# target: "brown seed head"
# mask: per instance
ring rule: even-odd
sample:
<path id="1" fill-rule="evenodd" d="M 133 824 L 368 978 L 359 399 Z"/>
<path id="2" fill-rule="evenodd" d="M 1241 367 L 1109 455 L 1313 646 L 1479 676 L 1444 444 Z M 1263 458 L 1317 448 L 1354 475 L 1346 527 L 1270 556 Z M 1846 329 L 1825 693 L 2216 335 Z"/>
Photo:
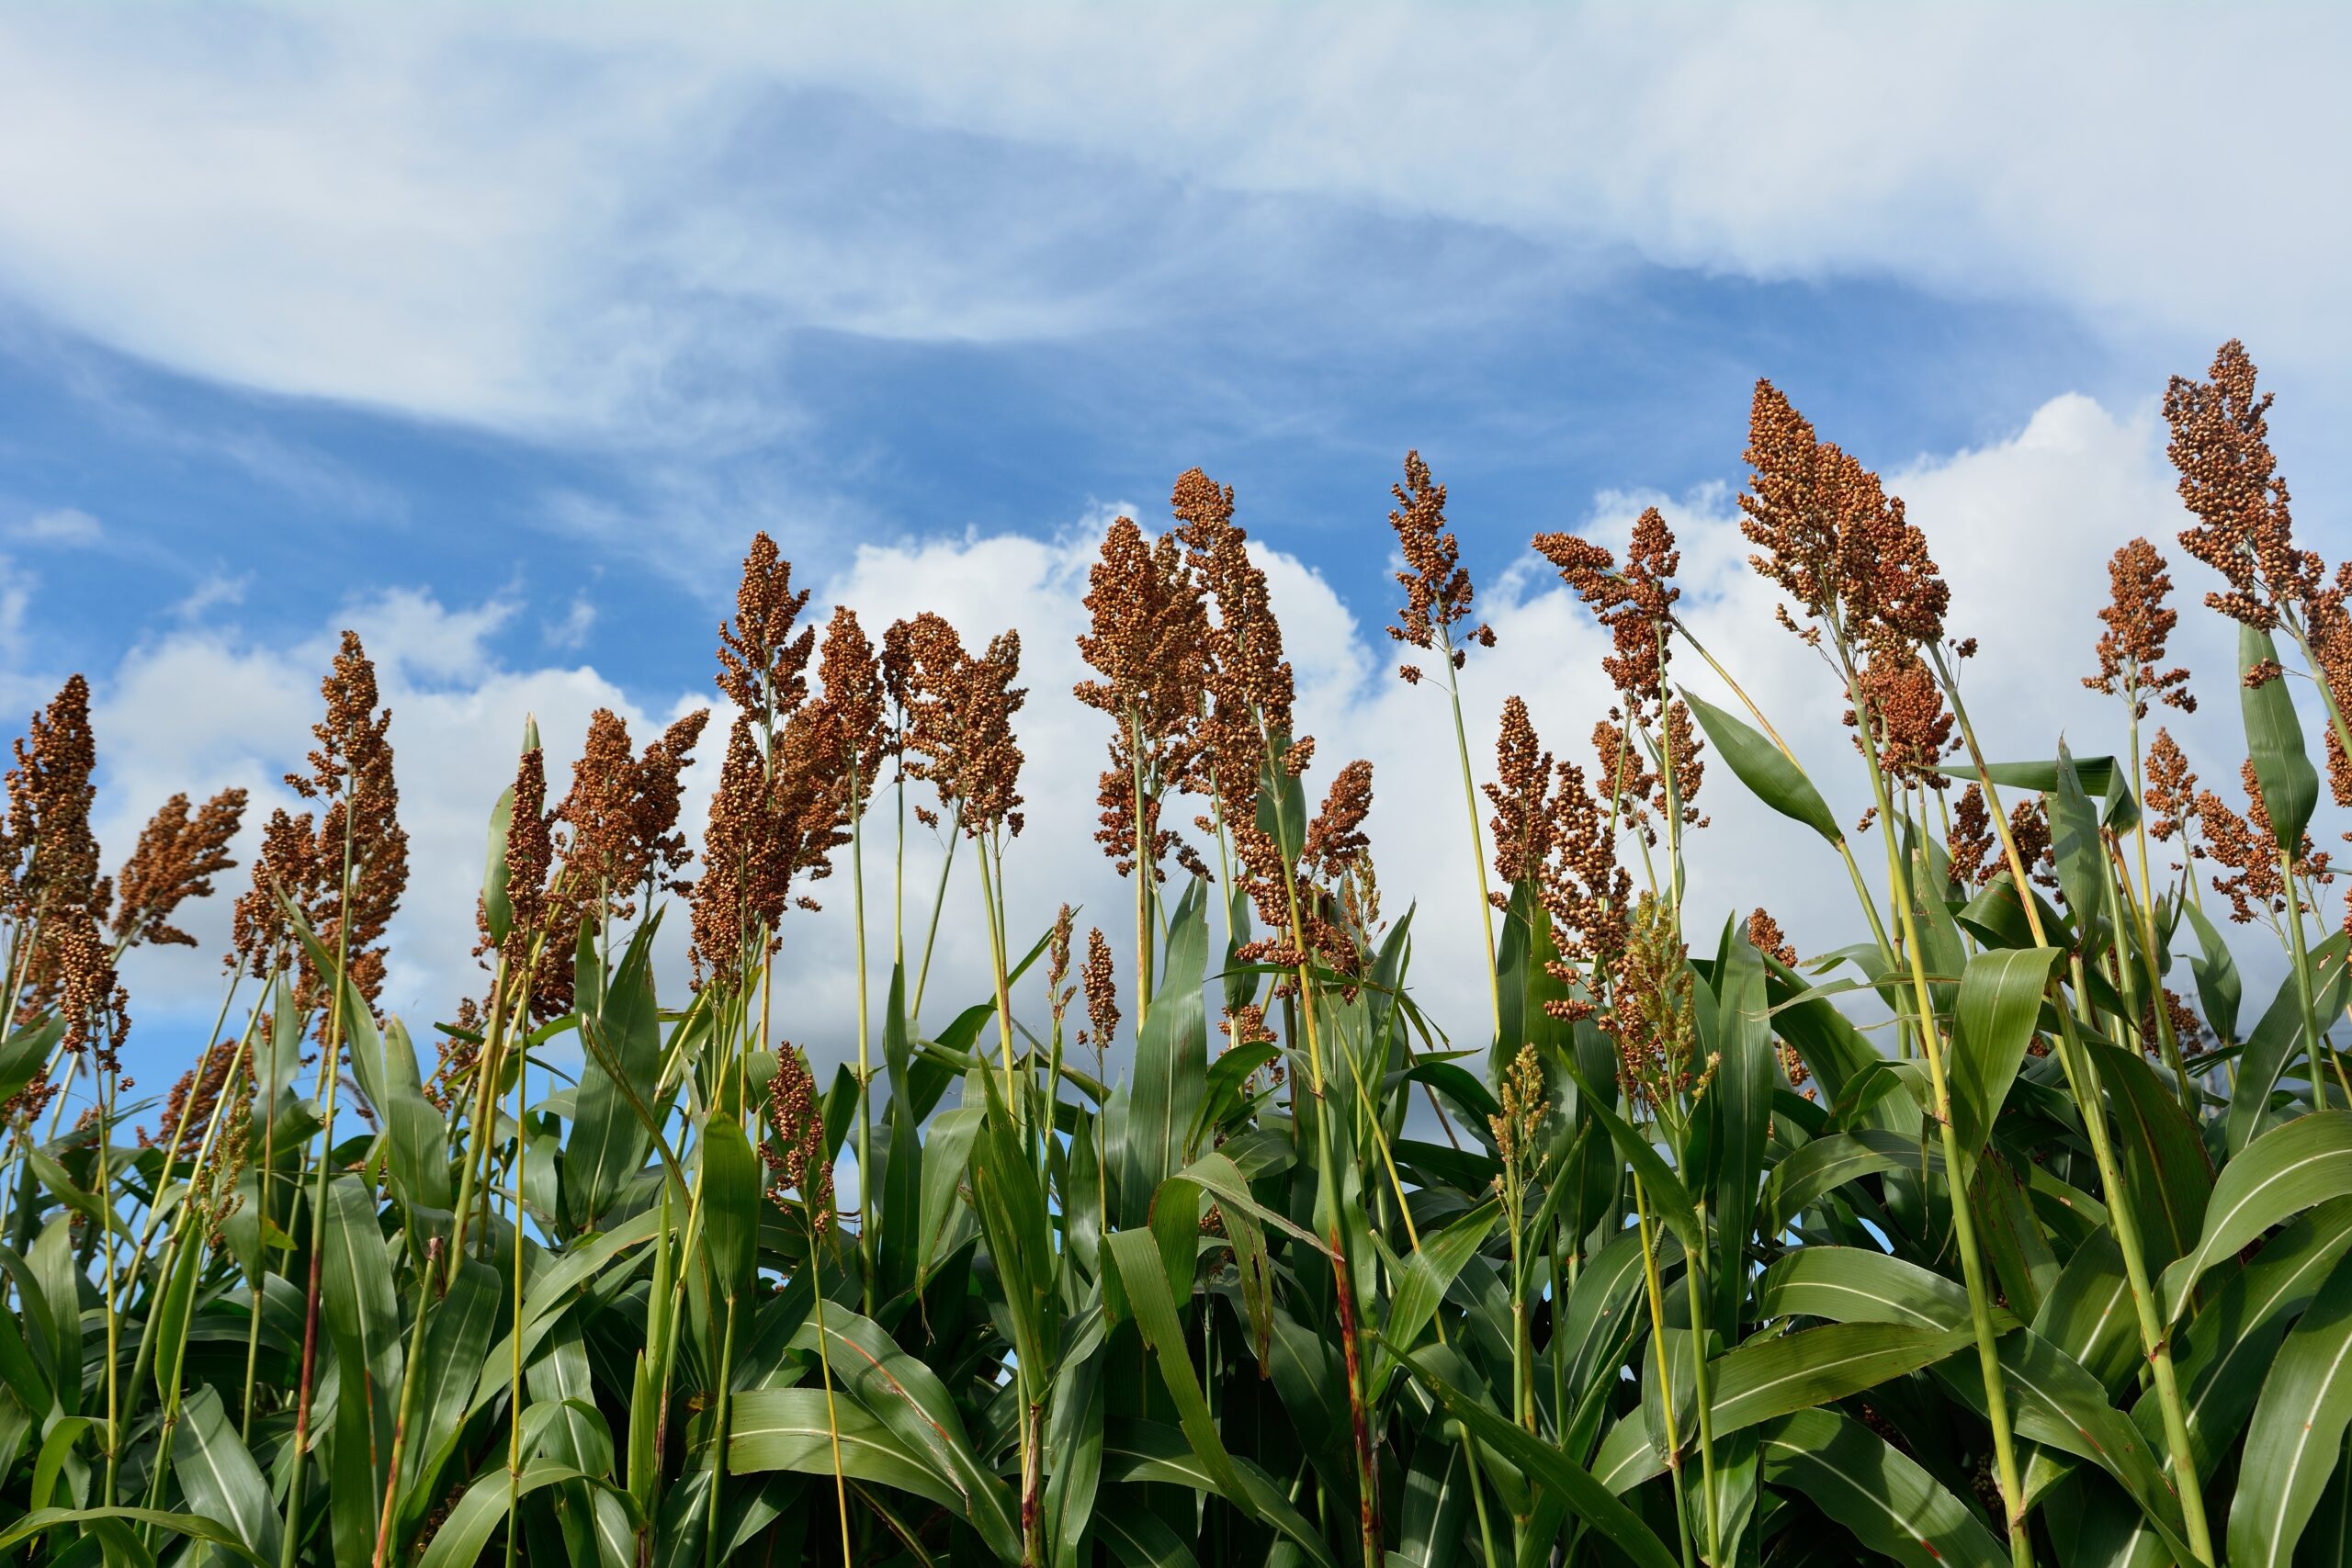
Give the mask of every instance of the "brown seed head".
<path id="1" fill-rule="evenodd" d="M 2107 628 L 2098 641 L 2098 674 L 2083 679 L 2086 688 L 2123 698 L 2132 705 L 2134 718 L 2146 717 L 2151 697 L 2186 712 L 2195 712 L 2196 699 L 2187 687 L 2187 668 L 2163 669 L 2168 639 L 2179 617 L 2165 603 L 2173 586 L 2165 559 L 2145 538 L 2137 538 L 2118 549 L 2109 563 L 2111 603 L 2098 613 Z"/>
<path id="2" fill-rule="evenodd" d="M 2321 586 L 2322 559 L 2294 545 L 2289 492 L 2267 440 L 2267 415 L 2273 395 L 2256 391 L 2256 368 L 2240 342 L 2233 338 L 2218 350 L 2205 383 L 2172 377 L 2162 406 L 2172 433 L 2167 453 L 2179 474 L 2179 494 L 2199 523 L 2178 535 L 2184 549 L 2224 576 L 2228 589 L 2207 594 L 2207 605 L 2245 624 L 2265 629 L 2276 626 L 2279 609 L 2294 604 Z"/>
<path id="3" fill-rule="evenodd" d="M 1750 558 L 1754 568 L 1791 595 L 1809 615 L 1851 644 L 1872 649 L 1887 642 L 1939 642 L 1950 593 L 1918 529 L 1906 520 L 1902 501 L 1886 495 L 1880 479 L 1835 445 L 1818 440 L 1813 427 L 1770 381 L 1757 383 L 1747 459 L 1753 468 L 1749 491 L 1740 498 L 1743 534 L 1764 553 Z"/>
<path id="4" fill-rule="evenodd" d="M 1475 592 L 1468 571 L 1459 564 L 1458 541 L 1445 520 L 1446 487 L 1436 483 L 1418 451 L 1408 451 L 1404 462 L 1404 483 L 1390 487 L 1397 506 L 1387 514 L 1408 569 L 1395 576 L 1407 593 L 1399 623 L 1387 628 L 1392 638 L 1425 651 L 1442 651 L 1456 670 L 1464 665 L 1470 644 L 1492 648 L 1496 638 L 1490 626 L 1481 624 L 1467 632 L 1457 646 L 1453 628 L 1470 617 Z M 1418 681 L 1419 670 L 1408 664 L 1400 671 L 1408 683 Z"/>
<path id="5" fill-rule="evenodd" d="M 1613 651 L 1602 659 L 1604 673 L 1636 713 L 1647 717 L 1663 699 L 1674 605 L 1681 592 L 1674 581 L 1680 561 L 1675 537 L 1660 511 L 1652 506 L 1636 520 L 1622 572 L 1611 550 L 1576 536 L 1554 532 L 1536 536 L 1533 544 L 1612 636 Z"/>
<path id="6" fill-rule="evenodd" d="M 815 627 L 794 628 L 809 598 L 808 591 L 791 592 L 791 563 L 782 558 L 773 539 L 763 531 L 756 534 L 746 558 L 733 622 L 721 625 L 717 683 L 739 710 L 756 715 L 770 727 L 800 706 L 807 694 L 806 669 L 814 646 Z"/>
<path id="7" fill-rule="evenodd" d="M 781 1169 L 782 1178 L 775 1195 L 782 1206 L 786 1190 L 797 1192 L 813 1239 L 829 1234 L 835 1218 L 833 1177 L 816 1080 L 803 1054 L 797 1048 L 786 1043 L 779 1052 L 777 1068 L 769 1087 L 768 1114 L 775 1135 L 774 1152 L 763 1146 L 763 1156 Z"/>
<path id="8" fill-rule="evenodd" d="M 136 848 L 116 877 L 119 898 L 112 925 L 117 940 L 159 945 L 198 946 L 197 938 L 169 923 L 181 903 L 211 896 L 214 876 L 237 865 L 227 851 L 242 822 L 247 792 L 232 787 L 219 793 L 191 818 L 188 796 L 175 794 L 141 830 Z"/>
<path id="9" fill-rule="evenodd" d="M 1101 928 L 1091 928 L 1086 955 L 1081 972 L 1081 982 L 1088 1010 L 1091 1038 L 1098 1052 L 1106 1049 L 1116 1030 L 1121 1018 L 1111 948 Z"/>

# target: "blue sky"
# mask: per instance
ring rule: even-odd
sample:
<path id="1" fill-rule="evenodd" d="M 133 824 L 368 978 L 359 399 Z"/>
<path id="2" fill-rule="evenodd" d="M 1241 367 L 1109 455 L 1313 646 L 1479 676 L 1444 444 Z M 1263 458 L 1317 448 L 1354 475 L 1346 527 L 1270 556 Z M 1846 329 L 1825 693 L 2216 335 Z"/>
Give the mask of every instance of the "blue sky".
<path id="1" fill-rule="evenodd" d="M 523 706 L 547 713 L 555 747 L 601 702 L 650 724 L 708 691 L 708 650 L 746 538 L 770 529 L 826 597 L 884 607 L 932 582 L 975 624 L 1066 633 L 1088 537 L 1115 505 L 1157 519 L 1173 475 L 1194 463 L 1237 486 L 1252 533 L 1290 561 L 1329 739 L 1381 758 L 1397 820 L 1426 795 L 1387 667 L 1387 486 L 1414 446 L 1449 486 L 1468 565 L 1527 633 L 1473 694 L 1486 727 L 1503 690 L 1547 691 L 1563 737 L 1590 728 L 1589 646 L 1525 560 L 1539 528 L 1619 529 L 1642 495 L 1668 501 L 1728 647 L 1802 682 L 1742 571 L 1729 510 L 1753 379 L 1772 376 L 1825 431 L 1912 488 L 1986 639 L 2042 629 L 2087 649 L 2108 550 L 2178 528 L 2152 410 L 2165 378 L 2244 334 L 2281 399 L 2273 424 L 2308 539 L 2342 555 L 2352 321 L 2338 280 L 2352 219 L 2341 180 L 2352 119 L 2336 89 L 2352 31 L 2328 10 L 1507 7 L 1032 7 L 1015 13 L 893 6 L 852 17 L 776 8 L 0 10 L 0 91 L 25 131 L 0 144 L 0 700 L 28 709 L 74 668 L 96 680 L 119 829 L 172 789 L 266 783 L 297 754 L 322 637 L 347 619 L 374 628 L 417 753 L 418 895 L 455 907 Z M 1058 714 L 1067 655 L 1039 655 L 1035 795 L 1091 776 L 1084 721 Z M 429 1012 L 467 979 L 447 911 L 414 916 L 406 1003 Z M 1032 903 L 1071 880 L 1114 897 L 1084 844 L 1033 850 Z M 207 1010 L 210 969 L 187 961 L 149 974 L 163 1017 Z M 2043 682 L 2022 746 L 2087 712 Z"/>

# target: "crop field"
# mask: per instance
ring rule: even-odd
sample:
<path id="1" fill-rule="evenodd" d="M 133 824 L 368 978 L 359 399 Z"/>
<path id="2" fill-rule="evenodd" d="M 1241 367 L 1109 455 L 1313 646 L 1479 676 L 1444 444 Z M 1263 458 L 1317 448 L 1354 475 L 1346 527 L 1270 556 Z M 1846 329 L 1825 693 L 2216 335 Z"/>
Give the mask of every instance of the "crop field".
<path id="1" fill-rule="evenodd" d="M 944 617 L 820 619 L 767 536 L 753 540 L 717 656 L 716 705 L 646 737 L 601 712 L 570 778 L 552 778 L 526 715 L 511 787 L 492 804 L 479 904 L 430 912 L 479 931 L 477 993 L 406 1020 L 379 1007 L 408 877 L 398 737 L 356 636 L 325 671 L 295 810 L 247 825 L 244 792 L 170 802 L 124 856 L 92 836 L 99 744 L 76 676 L 15 741 L 1 840 L 0 1561 L 48 1564 L 707 1564 L 1779 1568 L 1863 1562 L 2331 1568 L 2352 1562 L 2352 1076 L 2331 1035 L 2352 998 L 2347 912 L 2326 847 L 2352 820 L 2352 574 L 2298 545 L 2252 362 L 2235 342 L 2163 394 L 2186 529 L 2113 543 L 2109 607 L 2084 627 L 1954 626 L 1931 538 L 1874 473 L 1759 382 L 1739 504 L 1748 543 L 1850 744 L 1803 757 L 1678 613 L 1677 540 L 1653 510 L 1618 552 L 1566 533 L 1531 542 L 1608 633 L 1611 705 L 1550 736 L 1478 673 L 1492 645 L 1436 476 L 1408 456 L 1391 512 L 1403 677 L 1442 689 L 1427 744 L 1462 765 L 1442 834 L 1476 864 L 1483 898 L 1421 899 L 1376 879 L 1372 772 L 1295 731 L 1293 666 L 1231 491 L 1195 468 L 1176 480 L 1164 523 L 1114 522 L 1092 570 L 1076 692 L 1027 690 L 1018 628 L 968 643 Z M 1732 791 L 1752 793 L 1852 903 L 1845 946 L 1799 953 L 1768 910 L 1694 907 L 1685 857 L 1741 852 L 1695 829 Z M 219 1025 L 164 1053 L 188 1066 L 170 1086 L 124 1076 L 140 1005 L 119 971 L 204 897 L 235 901 Z M 1973 635 L 2038 637 L 2052 682 L 2105 693 L 2112 725 L 2024 756 L 1984 754 L 1967 700 Z M 1096 824 L 1024 820 L 1023 714 L 1075 701 L 1104 742 Z M 855 1039 L 792 1043 L 780 953 L 834 910 L 858 919 Z M 1003 890 L 1036 836 L 1093 832 L 1132 901 L 1015 930 Z M 1430 1019 L 1415 1000 L 1414 931 L 1476 930 L 1488 960 L 1476 1016 Z M 931 962 L 942 923 L 987 934 L 989 994 L 941 997 Z M 2183 614 L 2236 622 L 2235 668 L 2177 669 L 2166 649 Z M 2243 750 L 2192 758 L 2164 724 L 2199 703 L 2243 711 Z M 909 835 L 937 830 L 956 845 L 954 878 L 903 874 Z M 1816 779 L 1866 781 L 1869 812 L 1839 820 Z M 683 800 L 695 758 L 718 776 L 707 822 Z M 1468 705 L 1501 715 L 1496 754 L 1472 755 Z"/>

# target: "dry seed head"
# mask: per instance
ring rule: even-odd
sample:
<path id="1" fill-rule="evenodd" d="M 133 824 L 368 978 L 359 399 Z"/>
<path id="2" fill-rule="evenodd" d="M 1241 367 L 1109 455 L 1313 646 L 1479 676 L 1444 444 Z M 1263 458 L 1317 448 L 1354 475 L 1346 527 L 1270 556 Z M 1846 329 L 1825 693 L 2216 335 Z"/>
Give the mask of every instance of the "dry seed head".
<path id="1" fill-rule="evenodd" d="M 2212 877 L 2212 887 L 2231 901 L 2233 920 L 2244 924 L 2260 916 L 2274 917 L 2288 913 L 2290 887 L 2281 870 L 2274 826 L 2262 794 L 2252 760 L 2241 764 L 2241 781 L 2248 800 L 2248 810 L 2242 818 L 2211 789 L 2199 792 L 2195 812 L 2203 836 L 2205 855 L 2229 871 Z M 2328 855 L 2316 852 L 2307 832 L 2301 836 L 2290 868 L 2295 879 L 2323 885 L 2334 879 Z"/>
<path id="2" fill-rule="evenodd" d="M 1623 569 L 1620 571 L 1611 550 L 1578 536 L 1558 532 L 1537 535 L 1532 543 L 1612 636 L 1612 652 L 1603 658 L 1602 668 L 1615 688 L 1637 714 L 1647 716 L 1663 701 L 1673 609 L 1681 590 L 1673 582 L 1680 561 L 1674 534 L 1657 507 L 1645 509 L 1634 526 Z"/>
<path id="3" fill-rule="evenodd" d="M 133 853 L 116 876 L 119 901 L 112 926 L 117 940 L 157 945 L 198 946 L 196 938 L 169 923 L 182 902 L 212 895 L 214 876 L 237 865 L 227 851 L 242 823 L 247 792 L 234 787 L 220 792 L 191 818 L 188 796 L 174 795 L 142 829 Z"/>
<path id="4" fill-rule="evenodd" d="M 2116 551 L 2109 563 L 2111 603 L 2098 613 L 2107 628 L 2098 641 L 2098 673 L 2084 679 L 2085 687 L 2128 700 L 2137 719 L 2146 716 L 2152 698 L 2186 712 L 2195 712 L 2196 699 L 2187 687 L 2187 668 L 2163 669 L 2168 640 L 2179 619 L 2166 603 L 2173 585 L 2163 556 L 2144 538 L 2136 538 Z"/>
<path id="5" fill-rule="evenodd" d="M 1087 1006 L 1091 1042 L 1099 1052 L 1107 1048 L 1119 1024 L 1121 1013 L 1116 998 L 1116 981 L 1111 947 L 1101 928 L 1090 929 L 1086 955 L 1081 971 L 1081 982 Z"/>
<path id="6" fill-rule="evenodd" d="M 2292 605 L 2321 587 L 2322 559 L 2294 545 L 2289 491 L 2267 441 L 2267 415 L 2273 395 L 2256 391 L 2256 369 L 2240 341 L 2232 339 L 2218 350 L 2205 382 L 2172 377 L 2162 406 L 2172 434 L 2167 453 L 2179 475 L 2178 493 L 2198 522 L 2178 535 L 2185 550 L 2222 575 L 2229 588 L 2207 594 L 2207 604 L 2226 616 L 2266 630 L 2277 626 L 2279 608 Z"/>
<path id="7" fill-rule="evenodd" d="M 1932 671 L 1909 643 L 1890 640 L 1872 649 L 1858 674 L 1856 685 L 1871 719 L 1869 731 L 1856 739 L 1871 745 L 1890 779 L 1903 784 L 1917 784 L 1940 793 L 1949 782 L 1938 770 L 1943 757 L 1954 749 L 1954 721 Z M 1849 727 L 1860 728 L 1857 712 L 1849 707 L 1844 717 Z"/>
<path id="8" fill-rule="evenodd" d="M 1746 934 L 1752 947 L 1786 965 L 1792 966 L 1799 961 L 1796 950 L 1787 940 L 1781 928 L 1764 908 L 1759 907 L 1752 911 L 1746 923 Z"/>
<path id="9" fill-rule="evenodd" d="M 813 1238 L 830 1234 L 835 1217 L 833 1179 L 816 1080 L 803 1054 L 786 1043 L 779 1050 L 777 1068 L 769 1085 L 768 1116 L 775 1134 L 774 1148 L 763 1145 L 763 1158 L 783 1174 L 775 1196 L 782 1206 L 786 1190 L 797 1191 Z"/>
<path id="10" fill-rule="evenodd" d="M 1418 451 L 1408 451 L 1404 466 L 1404 483 L 1390 487 L 1397 506 L 1387 514 L 1408 569 L 1395 576 L 1407 593 L 1399 623 L 1386 628 L 1393 639 L 1426 651 L 1446 650 L 1455 670 L 1464 666 L 1470 644 L 1492 649 L 1496 638 L 1491 627 L 1482 623 L 1467 632 L 1459 647 L 1453 644 L 1452 628 L 1471 615 L 1475 591 L 1467 570 L 1459 564 L 1458 542 L 1445 519 L 1446 487 L 1436 483 Z M 1400 675 L 1409 683 L 1419 682 L 1420 669 L 1409 663 L 1400 667 Z"/>
<path id="11" fill-rule="evenodd" d="M 379 708 L 376 671 L 356 633 L 346 630 L 322 690 L 326 714 L 314 728 L 308 774 L 288 774 L 286 783 L 305 798 L 323 803 L 306 865 L 289 861 L 288 871 L 309 871 L 309 882 L 300 888 L 285 884 L 325 952 L 348 949 L 348 980 L 372 1007 L 382 990 L 388 950 L 381 942 L 404 892 L 408 871 L 407 837 L 399 821 L 393 752 L 388 739 L 391 711 Z M 321 1012 L 320 1030 L 330 1028 L 325 982 L 306 950 L 297 953 L 299 1002 Z M 347 848 L 349 867 L 348 897 L 343 884 Z"/>
<path id="12" fill-rule="evenodd" d="M 1925 644 L 1941 641 L 1950 592 L 1919 530 L 1906 520 L 1902 500 L 1886 495 L 1880 478 L 1838 446 L 1817 439 L 1813 427 L 1770 381 L 1757 383 L 1746 459 L 1752 468 L 1749 490 L 1740 497 L 1743 534 L 1761 551 L 1750 564 L 1797 601 L 1806 614 L 1866 649 L 1892 643 Z"/>
<path id="13" fill-rule="evenodd" d="M 1495 847 L 1495 871 L 1507 887 L 1537 878 L 1551 852 L 1553 825 L 1551 794 L 1555 758 L 1542 747 L 1522 699 L 1515 694 L 1506 699 L 1500 719 L 1497 746 L 1497 780 L 1482 787 L 1496 813 L 1489 823 Z M 1509 904 L 1508 894 L 1492 895 L 1498 907 Z"/>
<path id="14" fill-rule="evenodd" d="M 2196 812 L 2198 777 L 2189 768 L 2186 756 L 2165 728 L 2159 728 L 2148 750 L 2144 785 L 2145 803 L 2150 812 L 2149 831 L 2158 841 L 2168 841 Z"/>
<path id="15" fill-rule="evenodd" d="M 1954 888 L 1981 886 L 1996 877 L 2001 866 L 2003 854 L 1981 786 L 1972 783 L 1965 787 L 1955 804 L 1951 829 L 1946 841 L 1950 882 Z"/>
<path id="16" fill-rule="evenodd" d="M 30 928 L 35 944 L 21 970 L 26 984 L 15 1000 L 24 1019 L 61 1000 L 67 955 L 61 943 L 68 927 L 102 921 L 112 898 L 111 885 L 98 876 L 99 850 L 90 827 L 96 750 L 89 718 L 89 684 L 76 673 L 29 723 L 28 734 L 13 742 L 15 763 L 5 778 L 8 802 L 5 831 L 0 831 L 0 899 L 21 931 Z"/>
<path id="17" fill-rule="evenodd" d="M 719 627 L 717 683 L 737 708 L 772 724 L 798 708 L 807 695 L 806 671 L 816 635 L 814 626 L 794 628 L 809 598 L 808 591 L 791 592 L 791 562 L 782 558 L 773 539 L 764 531 L 756 534 L 746 558 L 739 587 L 736 616 Z"/>

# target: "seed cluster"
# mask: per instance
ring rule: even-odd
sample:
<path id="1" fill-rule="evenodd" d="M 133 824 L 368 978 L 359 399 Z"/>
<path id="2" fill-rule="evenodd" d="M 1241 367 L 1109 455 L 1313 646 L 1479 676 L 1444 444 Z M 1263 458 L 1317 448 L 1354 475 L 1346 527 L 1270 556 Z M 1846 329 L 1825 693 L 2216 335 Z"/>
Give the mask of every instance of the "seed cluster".
<path id="1" fill-rule="evenodd" d="M 1471 644 L 1491 649 L 1497 640 L 1490 626 L 1482 623 L 1468 630 L 1457 646 L 1453 628 L 1471 616 L 1475 590 L 1467 570 L 1459 564 L 1459 546 L 1445 519 L 1446 488 L 1435 481 L 1417 449 L 1405 456 L 1403 482 L 1390 488 L 1397 506 L 1387 514 L 1407 567 L 1395 577 L 1407 594 L 1397 623 L 1386 628 L 1394 640 L 1425 651 L 1442 653 L 1456 671 L 1464 666 Z M 1418 682 L 1423 672 L 1418 664 L 1400 664 L 1399 674 L 1408 684 Z"/>
<path id="2" fill-rule="evenodd" d="M 2188 671 L 2185 667 L 2164 668 L 2169 637 L 2177 625 L 2178 615 L 2166 603 L 2173 587 L 2164 557 L 2144 538 L 2136 538 L 2118 549 L 2109 562 L 2111 599 L 2098 614 L 2106 627 L 2096 647 L 2099 672 L 2084 679 L 2085 687 L 2126 700 L 2135 719 L 2146 717 L 2152 698 L 2189 714 L 2196 710 L 2196 697 L 2188 690 Z"/>
<path id="3" fill-rule="evenodd" d="M 2206 604 L 2226 616 L 2266 630 L 2277 626 L 2280 613 L 2320 587 L 2324 563 L 2315 553 L 2300 549 L 2294 542 L 2289 491 L 2267 442 L 2267 417 L 2274 394 L 2256 392 L 2256 369 L 2242 343 L 2233 338 L 2218 350 L 2205 382 L 2174 376 L 2162 403 L 2172 434 L 2167 453 L 2179 474 L 2178 493 L 2199 522 L 2178 536 L 2185 550 L 2222 575 L 2229 588 L 2208 593 Z"/>

